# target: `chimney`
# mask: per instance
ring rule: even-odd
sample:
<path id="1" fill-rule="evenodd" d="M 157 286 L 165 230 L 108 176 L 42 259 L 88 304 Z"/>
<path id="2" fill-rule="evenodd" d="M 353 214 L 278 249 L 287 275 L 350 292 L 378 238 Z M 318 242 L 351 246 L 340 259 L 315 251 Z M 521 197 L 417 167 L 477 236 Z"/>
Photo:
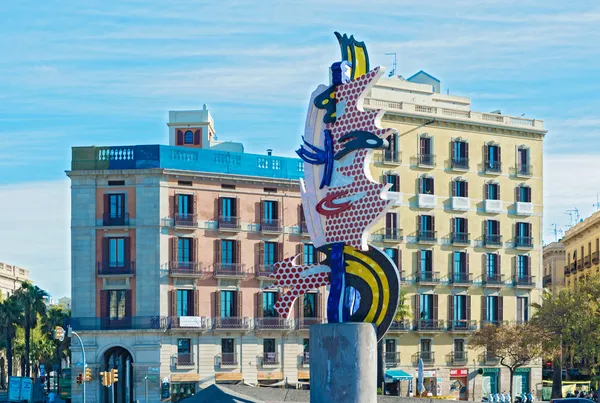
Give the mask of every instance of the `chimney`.
<path id="1" fill-rule="evenodd" d="M 272 156 L 272 151 L 274 150 L 270 149 L 267 149 L 267 154 L 268 156 Z"/>

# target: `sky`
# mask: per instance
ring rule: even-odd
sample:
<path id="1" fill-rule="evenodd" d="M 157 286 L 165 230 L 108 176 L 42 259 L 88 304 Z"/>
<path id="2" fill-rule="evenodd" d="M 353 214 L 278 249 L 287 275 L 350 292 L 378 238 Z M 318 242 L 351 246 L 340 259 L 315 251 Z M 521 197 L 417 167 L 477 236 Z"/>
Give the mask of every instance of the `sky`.
<path id="1" fill-rule="evenodd" d="M 594 212 L 600 187 L 600 175 L 596 175 L 599 157 L 600 135 L 600 3 L 594 0 L 480 0 L 406 0 L 200 1 L 24 0 L 0 2 L 0 255 L 0 261 L 29 268 L 33 280 L 56 297 L 70 294 L 69 217 L 69 183 L 64 172 L 70 165 L 70 147 L 84 145 L 163 144 L 167 142 L 167 110 L 200 109 L 205 102 L 214 116 L 218 138 L 245 142 L 246 151 L 263 153 L 269 147 L 278 155 L 291 155 L 302 130 L 308 97 L 317 84 L 327 82 L 327 67 L 339 58 L 339 49 L 333 31 L 352 33 L 367 44 L 372 65 L 391 66 L 392 58 L 384 53 L 397 52 L 397 73 L 406 77 L 422 69 L 441 79 L 443 92 L 471 97 L 473 111 L 501 110 L 505 114 L 543 119 L 548 132 L 544 144 L 544 241 L 554 241 L 552 223 L 563 229 L 570 222 L 566 210 L 577 208 L 583 218 Z"/>

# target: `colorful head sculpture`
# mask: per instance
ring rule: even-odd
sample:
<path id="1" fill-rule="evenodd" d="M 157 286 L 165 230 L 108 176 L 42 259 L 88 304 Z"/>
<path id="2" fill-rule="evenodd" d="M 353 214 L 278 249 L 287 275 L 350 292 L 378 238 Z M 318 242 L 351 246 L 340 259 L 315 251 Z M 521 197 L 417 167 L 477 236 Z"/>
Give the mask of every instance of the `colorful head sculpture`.
<path id="1" fill-rule="evenodd" d="M 305 127 L 304 144 L 297 152 L 304 162 L 304 179 L 300 183 L 304 215 L 313 245 L 326 255 L 326 259 L 317 265 L 294 265 L 295 256 L 275 264 L 276 287 L 290 288 L 277 302 L 275 308 L 282 316 L 287 317 L 296 298 L 310 290 L 329 284 L 330 290 L 327 305 L 327 318 L 329 322 L 370 322 L 376 325 L 379 340 L 384 336 L 392 321 L 397 307 L 400 284 L 398 272 L 392 260 L 382 250 L 367 244 L 370 229 L 392 207 L 385 194 L 390 186 L 379 183 L 372 178 L 369 171 L 370 160 L 374 150 L 386 147 L 386 138 L 394 133 L 394 129 L 382 129 L 379 124 L 384 110 L 363 111 L 362 106 L 365 95 L 383 73 L 379 67 L 369 71 L 368 55 L 364 43 L 356 41 L 353 36 L 336 34 L 342 53 L 342 60 L 331 66 L 331 86 L 320 85 L 312 94 Z"/>

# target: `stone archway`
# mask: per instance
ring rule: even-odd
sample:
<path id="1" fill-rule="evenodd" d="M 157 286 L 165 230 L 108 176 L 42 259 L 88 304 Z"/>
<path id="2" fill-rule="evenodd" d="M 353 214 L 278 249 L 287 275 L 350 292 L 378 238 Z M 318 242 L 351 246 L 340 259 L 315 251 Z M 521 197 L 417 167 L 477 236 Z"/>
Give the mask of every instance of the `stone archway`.
<path id="1" fill-rule="evenodd" d="M 118 381 L 112 387 L 108 388 L 101 386 L 101 396 L 100 401 L 104 403 L 134 403 L 134 390 L 133 357 L 129 350 L 120 346 L 116 346 L 108 349 L 104 352 L 101 362 L 100 371 L 109 371 L 114 368 L 118 369 Z M 114 398 L 111 400 L 111 393 Z"/>

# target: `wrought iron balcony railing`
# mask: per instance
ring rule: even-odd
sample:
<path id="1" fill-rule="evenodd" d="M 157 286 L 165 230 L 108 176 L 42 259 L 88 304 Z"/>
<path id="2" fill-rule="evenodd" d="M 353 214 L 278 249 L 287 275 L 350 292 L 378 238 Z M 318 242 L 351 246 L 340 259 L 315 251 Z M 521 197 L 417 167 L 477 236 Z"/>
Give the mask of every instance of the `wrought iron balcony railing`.
<path id="1" fill-rule="evenodd" d="M 497 161 L 493 161 L 487 160 L 489 161 L 484 161 L 484 171 L 487 173 L 495 173 L 493 174 L 501 173 L 502 171 L 501 163 Z"/>
<path id="2" fill-rule="evenodd" d="M 236 216 L 219 216 L 218 221 L 218 225 L 219 229 L 228 230 L 239 230 L 241 227 L 240 221 L 240 217 Z"/>
<path id="3" fill-rule="evenodd" d="M 445 330 L 444 320 L 434 319 L 420 319 L 415 321 L 414 330 L 421 331 L 441 331 Z"/>
<path id="4" fill-rule="evenodd" d="M 197 216 L 196 214 L 178 213 L 174 215 L 174 226 L 177 227 L 197 227 L 198 225 Z"/>
<path id="5" fill-rule="evenodd" d="M 400 353 L 398 352 L 385 352 L 384 355 L 385 365 L 388 367 L 396 367 L 400 362 Z"/>
<path id="6" fill-rule="evenodd" d="M 423 167 L 435 167 L 436 165 L 436 158 L 434 154 L 418 154 L 417 158 L 418 162 L 418 166 Z"/>
<path id="7" fill-rule="evenodd" d="M 470 235 L 469 233 L 459 232 L 453 232 L 451 235 L 451 240 L 452 244 L 461 245 L 469 244 L 470 242 Z"/>
<path id="8" fill-rule="evenodd" d="M 119 214 L 121 215 L 116 215 L 109 213 L 104 213 L 103 216 L 103 226 L 128 226 L 129 224 L 129 213 Z"/>
<path id="9" fill-rule="evenodd" d="M 246 275 L 245 268 L 245 264 L 239 263 L 215 263 L 213 267 L 213 276 L 216 278 L 244 278 Z"/>
<path id="10" fill-rule="evenodd" d="M 237 330 L 246 330 L 250 329 L 250 319 L 246 317 L 217 317 L 213 319 L 213 325 L 214 329 Z"/>
<path id="11" fill-rule="evenodd" d="M 273 318 L 255 318 L 255 329 L 260 330 L 287 330 L 292 328 L 290 320 L 282 318 L 275 317 Z"/>
<path id="12" fill-rule="evenodd" d="M 236 366 L 238 365 L 238 357 L 237 353 L 220 353 L 222 354 L 217 354 L 215 357 L 215 366 L 219 367 Z"/>
<path id="13" fill-rule="evenodd" d="M 97 272 L 99 276 L 120 275 L 128 275 L 130 276 L 135 274 L 135 261 L 113 262 L 107 261 L 109 262 L 97 262 Z"/>
<path id="14" fill-rule="evenodd" d="M 173 276 L 189 276 L 191 277 L 202 276 L 204 273 L 202 269 L 202 262 L 190 261 L 186 262 L 182 261 L 170 261 L 169 264 L 169 274 Z"/>
<path id="15" fill-rule="evenodd" d="M 280 232 L 282 231 L 281 220 L 277 219 L 271 219 L 263 218 L 260 223 L 260 227 L 262 232 Z"/>
<path id="16" fill-rule="evenodd" d="M 469 168 L 469 160 L 468 158 L 454 157 L 451 160 L 451 168 L 453 169 L 468 170 Z"/>
<path id="17" fill-rule="evenodd" d="M 502 236 L 498 234 L 485 234 L 483 238 L 484 247 L 485 246 L 492 247 L 501 247 L 502 245 Z"/>

